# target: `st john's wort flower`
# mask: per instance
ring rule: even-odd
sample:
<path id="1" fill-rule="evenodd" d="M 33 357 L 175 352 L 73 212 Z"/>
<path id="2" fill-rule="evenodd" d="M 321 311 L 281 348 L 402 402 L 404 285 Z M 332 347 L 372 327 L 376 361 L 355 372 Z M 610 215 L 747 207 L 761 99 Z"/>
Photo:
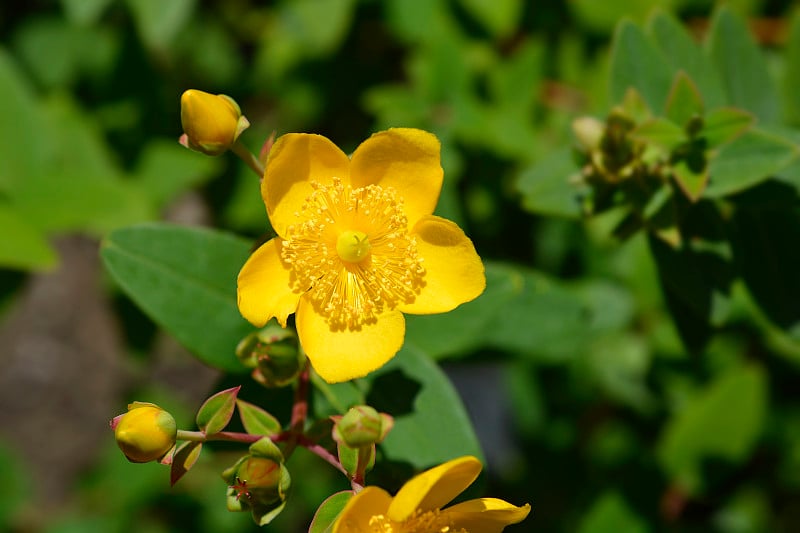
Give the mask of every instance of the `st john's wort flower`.
<path id="1" fill-rule="evenodd" d="M 443 313 L 477 297 L 485 288 L 484 267 L 469 238 L 455 223 L 432 214 L 438 201 L 443 179 L 438 138 L 418 129 L 395 128 L 375 134 L 359 146 L 350 158 L 323 135 L 287 134 L 278 139 L 270 151 L 261 188 L 269 219 L 278 236 L 258 248 L 244 265 L 238 277 L 238 306 L 243 316 L 259 327 L 275 316 L 284 327 L 289 315 L 294 312 L 300 343 L 317 373 L 329 383 L 361 377 L 383 365 L 402 347 L 405 331 L 404 313 L 419 314 Z"/>

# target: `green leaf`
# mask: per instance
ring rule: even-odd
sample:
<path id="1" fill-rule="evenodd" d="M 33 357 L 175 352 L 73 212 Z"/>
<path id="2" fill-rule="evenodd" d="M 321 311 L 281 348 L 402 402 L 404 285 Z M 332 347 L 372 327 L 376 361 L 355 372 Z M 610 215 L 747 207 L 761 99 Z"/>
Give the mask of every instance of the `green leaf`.
<path id="1" fill-rule="evenodd" d="M 721 80 L 707 56 L 682 24 L 672 15 L 663 10 L 657 10 L 649 21 L 648 30 L 668 63 L 672 66 L 674 72 L 684 71 L 696 85 L 702 97 L 707 109 L 712 109 L 726 104 L 726 99 Z"/>
<path id="2" fill-rule="evenodd" d="M 775 83 L 771 77 L 764 58 L 754 41 L 745 22 L 729 9 L 723 7 L 717 11 L 713 18 L 708 40 L 708 49 L 714 65 L 722 77 L 723 85 L 727 94 L 727 103 L 751 111 L 758 117 L 760 122 L 766 124 L 777 121 L 779 117 L 779 98 Z"/>
<path id="3" fill-rule="evenodd" d="M 96 23 L 105 10 L 111 5 L 114 0 L 59 0 L 65 12 L 66 18 L 77 25 L 86 26 Z"/>
<path id="4" fill-rule="evenodd" d="M 227 371 L 243 371 L 234 354 L 237 343 L 254 329 L 239 314 L 236 299 L 236 278 L 249 253 L 250 245 L 247 241 L 231 235 L 207 229 L 189 228 L 162 224 L 148 224 L 113 231 L 103 242 L 101 252 L 104 264 L 114 279 L 139 307 L 157 323 L 174 336 L 205 363 Z"/>
<path id="5" fill-rule="evenodd" d="M 27 270 L 44 270 L 52 268 L 57 262 L 58 258 L 56 252 L 50 245 L 43 234 L 34 226 L 8 206 L 0 204 L 0 267 Z"/>
<path id="6" fill-rule="evenodd" d="M 665 57 L 650 38 L 637 26 L 625 19 L 617 26 L 611 51 L 610 84 L 610 94 L 613 102 L 621 102 L 629 88 L 635 88 L 640 94 L 651 110 L 663 109 L 672 79 L 672 74 Z"/>
<path id="7" fill-rule="evenodd" d="M 692 494 L 699 494 L 704 487 L 701 475 L 702 461 L 712 458 L 722 459 L 738 464 L 746 460 L 755 445 L 764 425 L 767 408 L 767 379 L 761 367 L 754 365 L 743 365 L 731 369 L 716 379 L 670 419 L 665 428 L 658 445 L 657 456 L 667 475 Z"/>
<path id="8" fill-rule="evenodd" d="M 687 76 L 685 72 L 680 71 L 677 75 L 668 96 L 666 106 L 666 115 L 672 122 L 685 127 L 688 122 L 694 117 L 701 117 L 704 113 L 703 99 L 693 81 Z"/>
<path id="9" fill-rule="evenodd" d="M 800 152 L 796 145 L 782 138 L 761 130 L 751 130 L 720 148 L 718 154 L 711 160 L 709 170 L 711 182 L 705 192 L 706 197 L 716 198 L 738 192 L 753 186 L 767 179 L 772 175 L 777 173 L 795 160 Z"/>
<path id="10" fill-rule="evenodd" d="M 471 423 L 458 394 L 443 371 L 425 354 L 407 344 L 389 364 L 365 378 L 369 391 L 366 395 L 366 403 L 380 412 L 384 412 L 394 417 L 395 425 L 381 445 L 384 457 L 390 461 L 405 462 L 417 469 L 427 468 L 461 455 L 483 456 Z"/>
<path id="11" fill-rule="evenodd" d="M 533 213 L 545 215 L 578 218 L 582 215 L 581 196 L 586 192 L 570 181 L 572 176 L 579 176 L 579 170 L 573 159 L 569 150 L 563 149 L 554 152 L 542 160 L 522 170 L 518 176 L 516 186 L 523 197 L 523 208 Z"/>
<path id="12" fill-rule="evenodd" d="M 198 411 L 196 418 L 196 422 L 199 429 L 207 435 L 212 435 L 221 431 L 226 427 L 232 417 L 236 404 L 236 397 L 241 387 L 240 385 L 214 394 L 205 401 Z"/>
<path id="13" fill-rule="evenodd" d="M 0 498 L 0 524 L 13 525 L 15 515 L 22 509 L 26 502 L 30 502 L 34 495 L 31 484 L 30 468 L 21 457 L 4 443 L 0 443 L 0 486 L 7 487 L 2 498 Z"/>
<path id="14" fill-rule="evenodd" d="M 658 146 L 668 152 L 678 145 L 686 140 L 687 136 L 683 128 L 670 119 L 662 117 L 657 117 L 648 120 L 636 127 L 631 133 L 633 137 Z"/>
<path id="15" fill-rule="evenodd" d="M 699 169 L 689 164 L 684 159 L 672 165 L 672 169 L 675 180 L 685 195 L 693 202 L 698 201 L 704 192 L 708 184 L 709 178 L 709 173 L 706 165 Z"/>
<path id="16" fill-rule="evenodd" d="M 170 468 L 170 484 L 174 485 L 193 467 L 200 455 L 202 447 L 202 442 L 196 441 L 187 441 L 182 444 L 175 450 Z"/>
<path id="17" fill-rule="evenodd" d="M 516 27 L 519 21 L 523 6 L 522 0 L 460 0 L 460 3 L 467 12 L 496 38 L 508 36 Z"/>
<path id="18" fill-rule="evenodd" d="M 647 525 L 637 514 L 633 512 L 620 495 L 614 492 L 607 491 L 595 501 L 588 513 L 581 522 L 578 533 L 605 533 L 614 532 L 637 533 L 646 533 L 651 530 Z"/>
<path id="19" fill-rule="evenodd" d="M 155 49 L 166 50 L 178 33 L 189 20 L 195 8 L 196 0 L 171 0 L 165 3 L 160 0 L 125 0 L 136 24 L 137 29 L 142 39 L 147 46 Z"/>
<path id="20" fill-rule="evenodd" d="M 705 115 L 703 123 L 704 125 L 700 135 L 705 138 L 709 149 L 715 148 L 727 142 L 731 141 L 751 127 L 755 121 L 755 117 L 751 113 L 735 108 L 719 108 L 709 112 Z"/>
<path id="21" fill-rule="evenodd" d="M 792 124 L 796 125 L 800 123 L 800 93 L 797 89 L 800 85 L 800 11 L 794 9 L 791 18 L 788 39 L 783 65 L 785 70 L 783 78 L 782 91 L 786 105 L 787 117 Z"/>
<path id="22" fill-rule="evenodd" d="M 237 398 L 236 402 L 242 423 L 247 433 L 254 435 L 263 435 L 268 436 L 275 435 L 281 432 L 282 427 L 279 421 L 272 415 L 263 409 L 255 405 Z"/>
<path id="23" fill-rule="evenodd" d="M 333 525 L 344 507 L 353 495 L 353 491 L 342 491 L 334 494 L 329 497 L 320 505 L 315 514 L 309 529 L 309 533 L 331 533 Z"/>

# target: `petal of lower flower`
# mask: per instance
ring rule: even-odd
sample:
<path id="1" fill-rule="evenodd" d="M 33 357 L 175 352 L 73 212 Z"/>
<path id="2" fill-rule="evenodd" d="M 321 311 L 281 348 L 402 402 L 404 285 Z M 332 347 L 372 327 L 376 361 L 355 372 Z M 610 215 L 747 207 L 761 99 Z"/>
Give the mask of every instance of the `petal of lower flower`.
<path id="1" fill-rule="evenodd" d="M 361 533 L 373 531 L 369 521 L 373 516 L 385 514 L 392 498 L 385 490 L 375 486 L 370 486 L 365 488 L 349 500 L 338 517 L 332 533 Z"/>
<path id="2" fill-rule="evenodd" d="M 391 311 L 379 316 L 375 323 L 363 325 L 358 329 L 332 330 L 324 318 L 306 298 L 301 298 L 296 314 L 296 324 L 300 342 L 316 372 L 327 382 L 334 383 L 361 377 L 382 366 L 394 356 L 402 346 L 405 332 L 405 319 L 400 311 Z"/>
<path id="3" fill-rule="evenodd" d="M 412 128 L 392 128 L 375 134 L 361 144 L 353 154 L 351 165 L 351 179 L 353 187 L 362 187 L 372 184 L 394 188 L 404 201 L 404 210 L 408 218 L 409 227 L 412 227 L 421 216 L 433 213 L 439 198 L 443 180 L 443 171 L 440 161 L 440 141 L 432 133 Z"/>
<path id="4" fill-rule="evenodd" d="M 391 520 L 402 522 L 412 515 L 417 510 L 424 512 L 441 508 L 466 489 L 478 476 L 482 468 L 481 462 L 473 456 L 465 456 L 447 462 L 426 471 L 416 476 L 403 485 L 390 504 L 387 515 Z"/>
<path id="5" fill-rule="evenodd" d="M 282 242 L 280 238 L 274 238 L 261 246 L 252 254 L 240 271 L 237 282 L 238 306 L 241 314 L 249 321 L 259 327 L 264 325 L 270 318 L 275 317 L 285 327 L 288 316 L 296 310 L 301 294 L 293 292 L 291 288 L 291 271 L 281 260 L 281 250 Z"/>
<path id="6" fill-rule="evenodd" d="M 531 510 L 529 504 L 518 507 L 500 499 L 492 498 L 482 498 L 463 502 L 443 510 L 455 530 L 463 529 L 470 532 L 493 533 L 500 533 L 508 525 L 515 524 L 525 519 Z"/>
<path id="7" fill-rule="evenodd" d="M 305 201 L 313 193 L 312 182 L 328 185 L 332 183 L 334 177 L 340 178 L 346 185 L 349 181 L 349 158 L 332 142 L 322 135 L 292 133 L 281 136 L 271 148 L 266 165 L 265 173 L 261 185 L 261 192 L 272 226 L 279 236 L 286 237 L 286 228 L 297 221 L 295 213 L 300 212 Z"/>
<path id="8" fill-rule="evenodd" d="M 414 314 L 427 314 L 447 312 L 461 304 L 472 300 L 481 294 L 486 287 L 485 269 L 471 241 L 455 223 L 440 217 L 430 215 L 421 218 L 412 231 L 412 235 L 416 237 L 418 254 L 423 260 L 422 266 L 425 268 L 424 285 L 413 302 L 398 307 L 402 312 Z"/>

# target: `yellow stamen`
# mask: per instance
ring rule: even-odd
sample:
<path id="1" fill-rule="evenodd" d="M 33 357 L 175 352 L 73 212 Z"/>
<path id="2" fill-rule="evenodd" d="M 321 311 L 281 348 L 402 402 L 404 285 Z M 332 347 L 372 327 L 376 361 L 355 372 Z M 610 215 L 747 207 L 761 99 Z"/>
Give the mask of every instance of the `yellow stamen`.
<path id="1" fill-rule="evenodd" d="M 314 190 L 297 214 L 298 222 L 288 228 L 282 251 L 282 259 L 291 266 L 294 289 L 306 293 L 309 300 L 334 330 L 358 329 L 365 324 L 374 323 L 380 314 L 401 304 L 413 302 L 424 282 L 422 259 L 418 257 L 415 239 L 408 235 L 407 222 L 402 203 L 393 189 L 375 185 L 354 189 L 334 177 L 332 185 L 312 184 Z"/>

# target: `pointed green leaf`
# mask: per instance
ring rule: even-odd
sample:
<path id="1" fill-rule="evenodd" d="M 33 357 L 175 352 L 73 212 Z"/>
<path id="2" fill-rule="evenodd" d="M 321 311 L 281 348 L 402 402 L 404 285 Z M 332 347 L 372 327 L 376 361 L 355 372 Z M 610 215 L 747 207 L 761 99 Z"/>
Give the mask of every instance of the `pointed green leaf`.
<path id="1" fill-rule="evenodd" d="M 751 130 L 731 142 L 722 146 L 716 156 L 711 160 L 709 170 L 710 182 L 704 196 L 715 198 L 724 196 L 744 190 L 766 180 L 793 162 L 800 153 L 796 145 L 780 137 L 761 130 Z"/>
<path id="2" fill-rule="evenodd" d="M 501 37 L 508 36 L 517 26 L 524 3 L 520 0 L 460 0 L 461 5 L 468 12 L 495 37 Z"/>
<path id="3" fill-rule="evenodd" d="M 648 533 L 650 530 L 645 522 L 635 513 L 634 513 L 618 493 L 608 491 L 594 502 L 588 513 L 584 516 L 577 533 L 602 533 L 615 532 L 638 533 Z"/>
<path id="4" fill-rule="evenodd" d="M 738 464 L 746 460 L 753 449 L 764 425 L 767 408 L 767 379 L 761 367 L 754 365 L 745 365 L 733 368 L 717 378 L 692 401 L 686 402 L 684 409 L 676 413 L 666 425 L 658 446 L 657 457 L 667 475 L 689 492 L 695 494 L 702 492 L 702 461 L 713 457 Z"/>
<path id="5" fill-rule="evenodd" d="M 676 146 L 686 140 L 687 136 L 683 128 L 670 119 L 662 117 L 657 117 L 648 120 L 635 128 L 631 133 L 632 136 L 648 143 L 654 144 L 669 152 Z"/>
<path id="6" fill-rule="evenodd" d="M 687 198 L 694 202 L 699 200 L 708 185 L 709 177 L 709 173 L 707 168 L 695 169 L 683 160 L 672 165 L 673 174 L 676 182 Z"/>
<path id="7" fill-rule="evenodd" d="M 672 66 L 674 72 L 684 71 L 695 82 L 708 110 L 726 104 L 726 98 L 720 78 L 707 56 L 695 40 L 688 32 L 682 23 L 672 15 L 663 10 L 657 10 L 649 21 L 648 30 L 668 63 Z"/>
<path id="8" fill-rule="evenodd" d="M 762 123 L 774 123 L 779 117 L 779 98 L 775 83 L 769 73 L 765 59 L 753 39 L 744 21 L 727 8 L 723 7 L 717 11 L 713 19 L 708 40 L 708 47 L 711 58 L 717 70 L 721 73 L 723 84 L 727 94 L 727 103 L 753 112 Z"/>
<path id="9" fill-rule="evenodd" d="M 282 429 L 280 422 L 272 415 L 263 409 L 255 405 L 237 398 L 236 402 L 242 423 L 248 434 L 269 436 L 279 434 Z"/>
<path id="10" fill-rule="evenodd" d="M 755 121 L 755 117 L 750 112 L 735 108 L 719 108 L 711 111 L 704 116 L 704 125 L 699 136 L 705 138 L 709 149 L 715 148 L 725 143 L 733 140 L 739 135 L 743 133 L 751 127 Z"/>
<path id="11" fill-rule="evenodd" d="M 309 528 L 309 533 L 331 533 L 333 525 L 341 512 L 347 503 L 354 495 L 352 491 L 342 491 L 334 494 L 324 500 L 316 512 Z"/>
<path id="12" fill-rule="evenodd" d="M 170 471 L 170 484 L 173 485 L 187 473 L 193 466 L 196 462 L 200 454 L 202 447 L 202 443 L 195 441 L 187 441 L 177 448 L 173 456 Z"/>
<path id="13" fill-rule="evenodd" d="M 241 387 L 240 385 L 214 394 L 205 401 L 197 413 L 196 420 L 197 425 L 201 431 L 208 435 L 212 435 L 221 431 L 227 426 L 233 414 L 234 409 L 236 405 L 236 397 Z"/>
<path id="14" fill-rule="evenodd" d="M 663 109 L 671 81 L 672 74 L 664 56 L 654 43 L 640 28 L 629 21 L 624 20 L 617 26 L 611 51 L 610 86 L 610 94 L 613 102 L 621 102 L 630 87 L 636 88 L 652 111 Z"/>
<path id="15" fill-rule="evenodd" d="M 227 371 L 244 371 L 234 354 L 235 347 L 253 328 L 239 314 L 236 299 L 236 278 L 249 253 L 250 243 L 237 237 L 213 230 L 182 227 L 164 224 L 149 224 L 120 229 L 111 233 L 102 244 L 101 253 L 105 266 L 118 284 L 153 320 L 174 336 L 205 363 Z"/>
<path id="16" fill-rule="evenodd" d="M 677 75 L 669 93 L 666 106 L 666 116 L 673 122 L 684 128 L 693 117 L 702 116 L 704 112 L 703 99 L 693 81 L 689 78 L 685 72 L 680 71 Z"/>
<path id="17" fill-rule="evenodd" d="M 522 170 L 518 177 L 516 185 L 523 198 L 523 208 L 530 212 L 539 214 L 572 218 L 578 218 L 582 215 L 581 200 L 582 189 L 572 181 L 571 177 L 579 175 L 579 170 L 569 150 L 563 149 L 554 152 L 550 155 L 530 166 Z"/>

